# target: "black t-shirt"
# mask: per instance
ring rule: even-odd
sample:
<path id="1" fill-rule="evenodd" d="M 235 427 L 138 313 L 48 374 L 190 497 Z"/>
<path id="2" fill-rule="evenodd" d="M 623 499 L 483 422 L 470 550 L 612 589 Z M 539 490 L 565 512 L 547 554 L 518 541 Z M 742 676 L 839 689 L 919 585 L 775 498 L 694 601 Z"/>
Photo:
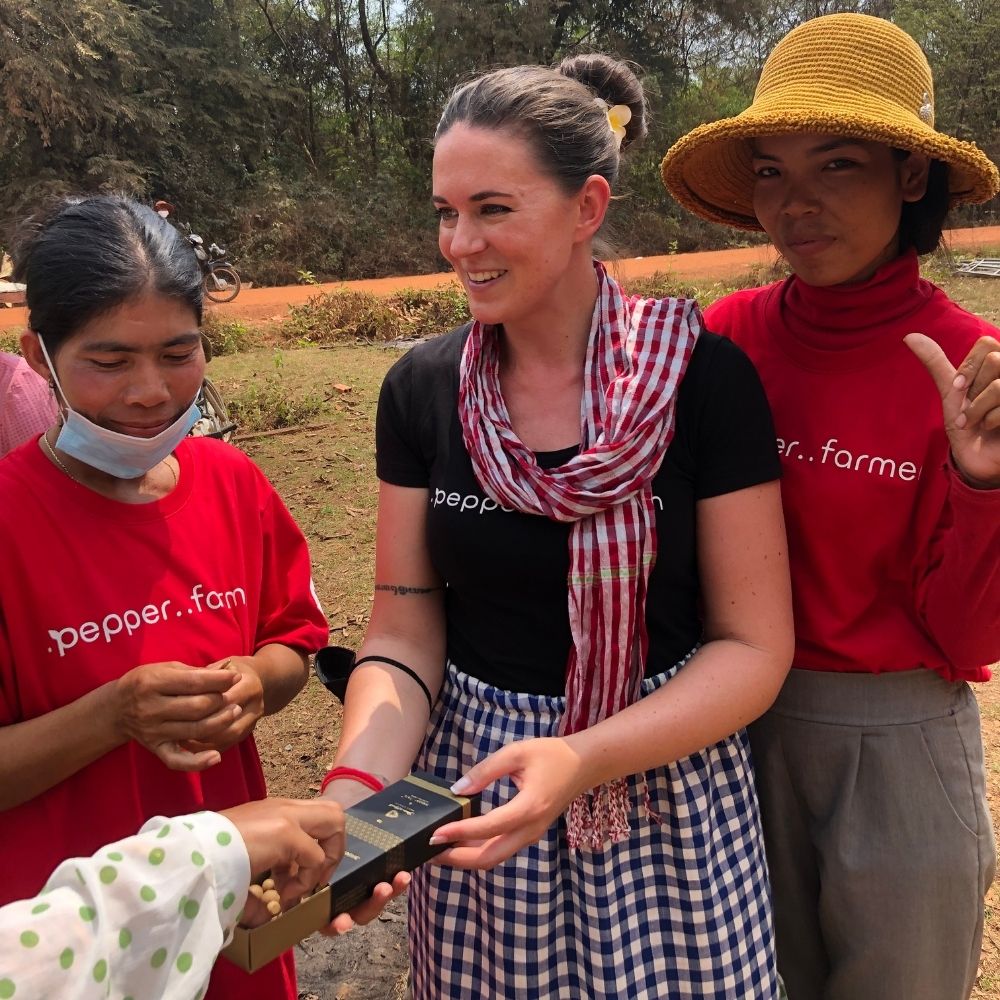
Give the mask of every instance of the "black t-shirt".
<path id="1" fill-rule="evenodd" d="M 416 346 L 393 366 L 382 385 L 377 418 L 377 473 L 388 484 L 429 489 L 427 532 L 430 556 L 446 587 L 447 655 L 462 670 L 498 688 L 536 694 L 559 695 L 565 692 L 565 670 L 571 646 L 567 588 L 569 525 L 540 516 L 501 509 L 478 485 L 464 444 L 457 407 L 461 353 L 469 327 Z M 658 549 L 647 593 L 646 620 L 650 641 L 647 676 L 667 670 L 701 639 L 700 588 L 696 555 L 696 501 L 779 478 L 780 468 L 771 416 L 756 370 L 738 347 L 715 334 L 701 333 L 678 391 L 675 434 L 653 484 Z M 538 454 L 542 467 L 553 467 L 570 459 L 577 448 Z"/>

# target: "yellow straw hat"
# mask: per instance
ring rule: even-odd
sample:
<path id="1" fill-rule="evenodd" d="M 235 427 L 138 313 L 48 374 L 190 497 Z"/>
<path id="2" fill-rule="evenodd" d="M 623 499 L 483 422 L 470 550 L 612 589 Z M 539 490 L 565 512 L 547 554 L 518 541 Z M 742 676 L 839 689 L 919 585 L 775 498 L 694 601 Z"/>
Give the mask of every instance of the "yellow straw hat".
<path id="1" fill-rule="evenodd" d="M 736 117 L 701 125 L 677 141 L 662 160 L 661 175 L 665 186 L 679 203 L 703 218 L 745 229 L 761 230 L 751 205 L 754 182 L 749 139 L 759 136 L 809 132 L 850 136 L 925 154 L 948 164 L 951 202 L 985 202 L 998 193 L 1000 182 L 997 167 L 974 143 L 958 140 L 934 130 L 933 74 L 921 49 L 909 35 L 888 21 L 868 15 L 848 13 L 820 16 L 795 28 L 779 42 L 766 61 L 751 106 Z"/>

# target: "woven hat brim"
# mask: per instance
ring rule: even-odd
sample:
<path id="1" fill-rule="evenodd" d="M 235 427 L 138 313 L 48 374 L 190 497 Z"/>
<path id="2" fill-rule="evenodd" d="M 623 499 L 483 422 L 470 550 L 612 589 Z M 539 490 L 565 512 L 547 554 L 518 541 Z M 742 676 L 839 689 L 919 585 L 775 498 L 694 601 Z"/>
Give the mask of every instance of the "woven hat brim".
<path id="1" fill-rule="evenodd" d="M 808 132 L 841 135 L 873 141 L 915 152 L 922 152 L 949 165 L 949 182 L 952 204 L 986 202 L 1000 191 L 1000 174 L 990 159 L 973 142 L 966 142 L 940 133 L 917 119 L 899 121 L 898 107 L 887 103 L 882 113 L 847 115 L 819 110 L 760 112 L 752 107 L 741 115 L 696 127 L 672 146 L 661 163 L 661 177 L 666 188 L 679 203 L 701 217 L 737 228 L 760 231 L 761 227 L 753 212 L 752 195 L 755 179 L 748 140 L 760 136 Z"/>

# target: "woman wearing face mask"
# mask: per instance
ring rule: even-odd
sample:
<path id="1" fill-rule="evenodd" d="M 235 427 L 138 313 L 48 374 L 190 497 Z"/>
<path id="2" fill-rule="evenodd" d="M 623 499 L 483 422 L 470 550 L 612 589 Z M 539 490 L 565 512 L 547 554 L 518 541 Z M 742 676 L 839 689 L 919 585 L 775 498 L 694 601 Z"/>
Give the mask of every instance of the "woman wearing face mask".
<path id="1" fill-rule="evenodd" d="M 987 680 L 1000 652 L 1000 330 L 950 301 L 943 291 L 919 276 L 918 256 L 937 247 L 949 203 L 987 201 L 1000 189 L 997 169 L 976 146 L 935 130 L 934 87 L 928 62 L 914 40 L 887 20 L 839 13 L 809 21 L 786 35 L 767 60 L 751 107 L 737 117 L 701 126 L 680 140 L 663 160 L 663 181 L 679 201 L 703 217 L 767 233 L 795 273 L 784 282 L 734 293 L 707 310 L 706 323 L 743 347 L 758 367 L 773 409 L 784 467 L 782 494 L 788 526 L 797 637 L 795 665 L 774 707 L 751 730 L 774 894 L 779 966 L 793 1000 L 958 1000 L 969 996 L 976 977 L 983 923 L 983 900 L 996 866 L 977 705 L 970 683 Z"/>
<path id="2" fill-rule="evenodd" d="M 194 403 L 206 366 L 201 344 L 202 284 L 196 260 L 176 230 L 149 208 L 121 198 L 97 197 L 67 202 L 32 226 L 16 251 L 17 274 L 26 285 L 30 324 L 20 343 L 27 364 L 53 384 L 61 417 L 48 431 L 11 453 L 0 466 L 0 813 L 8 864 L 0 902 L 38 892 L 48 872 L 67 856 L 85 855 L 139 827 L 152 815 L 226 808 L 267 794 L 251 731 L 258 719 L 287 705 L 307 680 L 307 655 L 326 641 L 326 624 L 314 595 L 305 540 L 271 486 L 244 454 L 217 441 L 184 437 L 198 415 Z M 291 953 L 250 978 L 226 962 L 216 968 L 209 997 L 296 997 Z"/>

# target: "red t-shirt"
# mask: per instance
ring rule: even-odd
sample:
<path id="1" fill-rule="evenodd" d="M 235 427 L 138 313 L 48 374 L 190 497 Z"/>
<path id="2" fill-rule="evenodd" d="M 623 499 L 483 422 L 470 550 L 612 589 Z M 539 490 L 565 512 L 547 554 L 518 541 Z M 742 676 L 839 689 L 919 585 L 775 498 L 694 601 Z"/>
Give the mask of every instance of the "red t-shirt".
<path id="1" fill-rule="evenodd" d="M 200 667 L 228 655 L 247 655 L 272 642 L 311 652 L 326 643 L 327 625 L 312 588 L 307 542 L 264 475 L 239 450 L 209 439 L 187 440 L 178 449 L 179 485 L 163 500 L 135 505 L 109 500 L 72 481 L 45 458 L 35 439 L 12 452 L 0 464 L 0 726 L 25 721 L 60 708 L 141 664 L 174 660 Z M 204 808 L 217 810 L 266 796 L 264 777 L 252 737 L 223 753 L 221 763 L 200 774 L 169 770 L 152 753 L 133 741 L 119 747 L 43 794 L 1 814 L 6 871 L 0 890 L 0 903 L 37 893 L 60 860 L 92 853 L 105 844 L 136 832 L 151 816 L 189 813 Z M 292 953 L 249 979 L 227 961 L 218 963 L 209 997 L 295 997 Z"/>
<path id="2" fill-rule="evenodd" d="M 966 486 L 950 467 L 940 397 L 928 372 L 901 339 L 909 332 L 921 332 L 936 340 L 956 367 L 980 336 L 1000 337 L 999 330 L 953 303 L 939 288 L 920 278 L 916 255 L 911 252 L 884 266 L 867 283 L 814 288 L 793 277 L 775 285 L 736 292 L 705 311 L 706 328 L 727 335 L 745 350 L 758 369 L 773 412 L 783 466 L 782 493 L 789 540 L 797 640 L 795 667 L 826 671 L 883 672 L 927 667 L 949 679 L 986 680 L 991 675 L 985 665 L 1000 659 L 1000 490 L 978 491 Z"/>

